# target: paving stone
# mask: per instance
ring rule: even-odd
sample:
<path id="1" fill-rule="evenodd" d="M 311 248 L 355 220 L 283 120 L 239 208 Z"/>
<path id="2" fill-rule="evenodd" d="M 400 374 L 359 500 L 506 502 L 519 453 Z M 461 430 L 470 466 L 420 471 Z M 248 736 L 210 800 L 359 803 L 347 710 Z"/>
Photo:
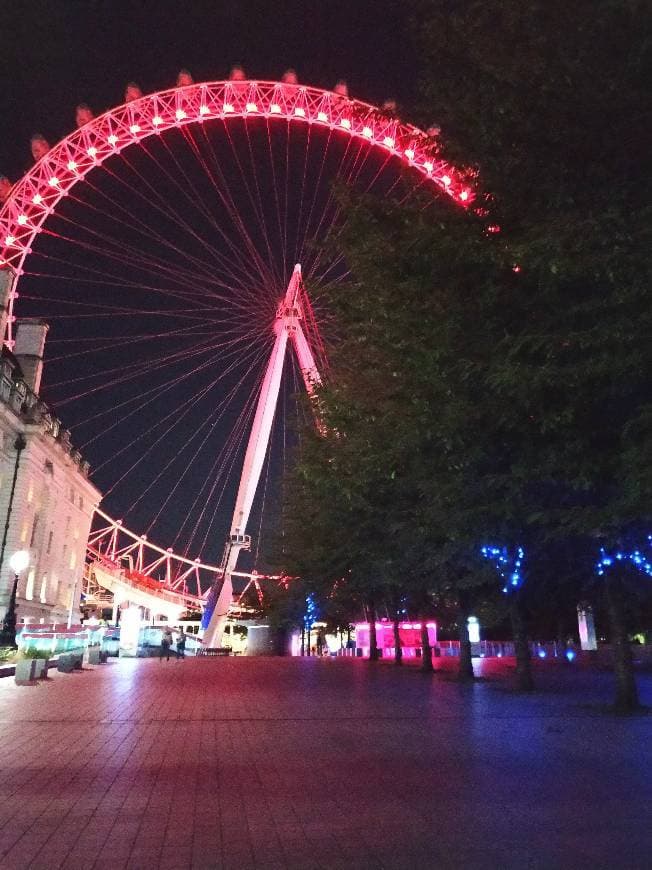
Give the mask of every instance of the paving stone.
<path id="1" fill-rule="evenodd" d="M 57 673 L 35 693 L 0 679 L 0 751 L 4 799 L 0 812 L 0 868 L 43 870 L 171 870 L 296 868 L 302 870 L 433 868 L 532 868 L 649 868 L 652 849 L 651 801 L 652 716 L 616 717 L 604 712 L 613 688 L 610 674 L 537 665 L 538 691 L 524 697 L 512 693 L 510 663 L 482 664 L 484 680 L 466 687 L 448 679 L 449 663 L 438 664 L 441 672 L 427 678 L 412 668 L 352 660 L 208 659 L 166 664 L 151 660 L 124 660 L 75 676 Z M 652 704 L 652 675 L 641 675 L 642 700 Z"/>

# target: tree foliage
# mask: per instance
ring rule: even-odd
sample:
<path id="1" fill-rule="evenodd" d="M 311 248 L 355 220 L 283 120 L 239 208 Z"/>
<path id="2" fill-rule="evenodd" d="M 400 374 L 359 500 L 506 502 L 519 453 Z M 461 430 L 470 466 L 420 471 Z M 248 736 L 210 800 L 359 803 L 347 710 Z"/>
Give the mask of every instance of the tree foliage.
<path id="1" fill-rule="evenodd" d="M 652 511 L 652 323 L 650 251 L 650 81 L 652 77 L 652 8 L 646 3 L 606 0 L 523 2 L 512 0 L 426 0 L 417 4 L 418 42 L 422 68 L 423 117 L 442 123 L 441 148 L 463 165 L 479 169 L 477 198 L 466 212 L 439 196 L 405 205 L 365 200 L 345 203 L 350 217 L 338 241 L 353 277 L 346 291 L 326 289 L 326 302 L 337 324 L 337 342 L 330 345 L 331 379 L 319 396 L 327 437 L 315 436 L 301 458 L 295 479 L 299 521 L 312 540 L 294 539 L 294 554 L 311 552 L 312 568 L 337 566 L 338 575 L 390 591 L 393 583 L 422 603 L 436 590 L 477 586 L 488 578 L 476 564 L 478 546 L 489 539 L 526 547 L 530 565 L 540 556 L 538 587 L 560 591 L 559 578 L 575 583 L 583 565 L 588 574 L 600 539 L 615 541 L 648 525 Z"/>

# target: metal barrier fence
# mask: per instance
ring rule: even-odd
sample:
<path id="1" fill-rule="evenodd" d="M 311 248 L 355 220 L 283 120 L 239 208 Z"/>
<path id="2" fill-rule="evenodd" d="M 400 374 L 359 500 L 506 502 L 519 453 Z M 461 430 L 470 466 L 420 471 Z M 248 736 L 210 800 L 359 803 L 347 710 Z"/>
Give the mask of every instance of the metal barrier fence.
<path id="1" fill-rule="evenodd" d="M 482 641 L 471 644 L 472 657 L 491 658 L 515 657 L 514 642 L 488 641 Z M 569 649 L 567 645 L 552 641 L 542 641 L 529 643 L 531 655 L 542 659 L 565 657 Z M 433 650 L 433 657 L 459 657 L 460 651 L 460 641 L 438 641 Z M 337 655 L 341 657 L 361 657 L 366 650 L 359 648 L 352 649 L 342 649 L 337 651 Z M 404 648 L 404 656 L 409 657 L 418 657 L 422 654 L 420 648 Z M 389 658 L 394 656 L 394 648 L 387 647 L 379 651 L 382 657 Z"/>

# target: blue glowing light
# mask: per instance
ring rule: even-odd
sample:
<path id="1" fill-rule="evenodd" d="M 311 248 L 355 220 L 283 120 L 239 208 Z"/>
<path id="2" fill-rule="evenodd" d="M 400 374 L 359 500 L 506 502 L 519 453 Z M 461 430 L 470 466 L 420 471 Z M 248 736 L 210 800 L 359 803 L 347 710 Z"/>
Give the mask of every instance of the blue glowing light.
<path id="1" fill-rule="evenodd" d="M 542 649 L 541 648 L 538 652 L 538 657 L 541 659 L 545 659 L 546 657 L 546 651 Z"/>
<path id="2" fill-rule="evenodd" d="M 504 583 L 501 591 L 506 594 L 511 591 L 515 591 L 523 585 L 523 576 L 522 567 L 525 557 L 524 549 L 519 546 L 512 555 L 506 547 L 499 548 L 494 546 L 483 546 L 479 549 L 483 557 L 493 562 L 495 567 Z"/>
<path id="3" fill-rule="evenodd" d="M 312 594 L 308 594 L 306 597 L 306 608 L 303 619 L 306 629 L 310 629 L 318 618 L 318 611 Z"/>
<path id="4" fill-rule="evenodd" d="M 572 649 L 568 649 L 565 654 L 566 658 L 569 662 L 573 662 L 574 661 L 576 657 L 576 653 Z"/>
<path id="5" fill-rule="evenodd" d="M 639 549 L 635 549 L 630 552 L 625 552 L 619 551 L 614 554 L 607 553 L 604 548 L 600 548 L 600 560 L 595 564 L 595 571 L 598 576 L 604 576 L 606 569 L 612 567 L 615 562 L 629 562 L 638 570 L 652 577 L 652 557 L 644 556 Z M 648 535 L 648 544 L 652 546 L 652 536 Z"/>

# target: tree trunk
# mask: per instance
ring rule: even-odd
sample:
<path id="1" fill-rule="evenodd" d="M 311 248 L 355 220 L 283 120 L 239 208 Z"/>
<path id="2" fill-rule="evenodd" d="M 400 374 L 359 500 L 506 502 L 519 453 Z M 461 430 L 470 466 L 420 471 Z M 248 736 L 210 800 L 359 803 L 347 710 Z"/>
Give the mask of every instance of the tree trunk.
<path id="1" fill-rule="evenodd" d="M 379 658 L 379 650 L 377 645 L 376 622 L 376 613 L 374 604 L 370 604 L 369 609 L 369 642 L 370 646 L 369 655 L 369 660 L 376 662 Z"/>
<path id="2" fill-rule="evenodd" d="M 434 669 L 432 659 L 432 652 L 429 641 L 427 625 L 425 619 L 421 621 L 421 638 L 422 660 L 421 671 L 427 673 L 432 673 Z"/>
<path id="3" fill-rule="evenodd" d="M 395 665 L 400 666 L 402 665 L 402 651 L 399 627 L 399 618 L 396 614 L 393 621 L 394 652 L 394 661 Z"/>
<path id="4" fill-rule="evenodd" d="M 556 623 L 556 637 L 557 655 L 561 657 L 568 663 L 565 654 L 566 646 L 565 623 L 564 615 L 558 615 Z"/>
<path id="5" fill-rule="evenodd" d="M 278 656 L 286 656 L 288 648 L 288 631 L 284 628 L 279 628 L 273 633 L 274 641 L 274 654 Z"/>
<path id="6" fill-rule="evenodd" d="M 613 649 L 614 671 L 616 682 L 616 695 L 614 707 L 618 712 L 630 712 L 639 708 L 638 692 L 634 672 L 632 654 L 627 631 L 625 612 L 624 590 L 620 579 L 616 574 L 612 574 L 606 580 L 605 587 L 607 610 L 610 623 L 611 644 Z"/>
<path id="7" fill-rule="evenodd" d="M 515 649 L 516 663 L 516 683 L 519 691 L 531 691 L 534 687 L 531 668 L 531 660 L 526 625 L 521 598 L 519 592 L 513 592 L 510 611 Z"/>
<path id="8" fill-rule="evenodd" d="M 468 629 L 468 619 L 470 612 L 470 605 L 469 598 L 465 590 L 461 590 L 458 594 L 458 620 L 459 624 L 458 633 L 460 649 L 458 672 L 458 678 L 463 681 L 474 679 L 474 674 L 471 651 L 471 644 Z"/>

